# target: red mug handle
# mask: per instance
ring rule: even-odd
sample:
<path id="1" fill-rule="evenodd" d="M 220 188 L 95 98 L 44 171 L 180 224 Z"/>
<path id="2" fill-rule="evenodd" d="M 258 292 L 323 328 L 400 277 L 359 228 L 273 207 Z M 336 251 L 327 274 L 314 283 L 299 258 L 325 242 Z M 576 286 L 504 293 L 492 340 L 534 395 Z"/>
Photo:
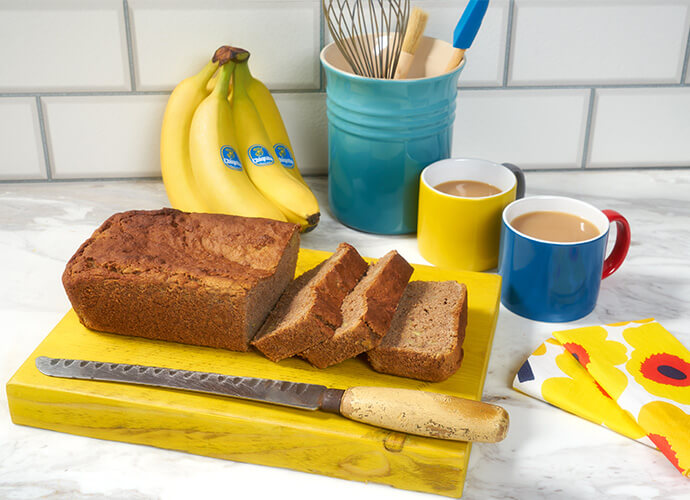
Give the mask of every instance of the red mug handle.
<path id="1" fill-rule="evenodd" d="M 628 221 L 618 212 L 611 210 L 602 210 L 611 223 L 617 223 L 617 231 L 615 244 L 609 256 L 605 259 L 603 267 L 602 279 L 606 278 L 614 273 L 622 264 L 628 252 L 631 239 L 630 227 Z"/>

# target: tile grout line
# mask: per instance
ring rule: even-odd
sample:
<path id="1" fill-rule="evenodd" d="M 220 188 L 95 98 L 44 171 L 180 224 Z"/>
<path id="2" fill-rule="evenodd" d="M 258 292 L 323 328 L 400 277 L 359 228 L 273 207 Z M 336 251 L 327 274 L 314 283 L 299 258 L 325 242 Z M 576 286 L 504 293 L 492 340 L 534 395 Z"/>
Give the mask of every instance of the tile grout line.
<path id="1" fill-rule="evenodd" d="M 123 11 L 125 32 L 127 48 L 128 60 L 130 76 L 130 83 L 131 91 L 136 91 L 136 83 L 133 51 L 131 30 L 129 13 L 128 0 L 123 0 Z"/>
<path id="2" fill-rule="evenodd" d="M 682 170 L 690 170 L 690 164 L 686 165 L 679 165 L 639 166 L 615 167 L 617 166 L 599 167 L 591 167 L 584 170 L 588 173 L 599 172 L 615 172 L 638 171 L 644 170 L 651 171 Z M 577 167 L 573 168 L 524 168 L 523 170 L 527 172 L 539 173 L 542 172 L 552 173 L 561 172 L 583 172 L 582 168 Z"/>
<path id="3" fill-rule="evenodd" d="M 22 92 L 0 92 L 0 98 L 35 97 L 58 97 L 105 96 L 128 96 L 151 95 L 170 95 L 173 89 L 168 90 L 162 90 L 110 91 L 106 90 L 100 91 L 44 91 Z M 294 94 L 323 93 L 320 89 L 316 88 L 312 89 L 297 88 L 295 89 L 274 89 L 269 91 L 275 94 Z"/>
<path id="4" fill-rule="evenodd" d="M 325 31 L 326 27 L 325 18 L 325 12 L 323 11 L 321 2 L 319 2 L 319 23 L 320 27 L 319 54 L 319 61 L 318 65 L 319 77 L 319 91 L 323 93 L 325 89 L 324 72 L 320 62 L 320 55 L 321 51 L 324 47 L 325 41 Z"/>
<path id="5" fill-rule="evenodd" d="M 41 97 L 35 96 L 38 119 L 39 123 L 39 127 L 46 171 L 46 180 L 50 182 L 53 180 L 49 151 L 48 150 L 46 129 Z"/>
<path id="6" fill-rule="evenodd" d="M 507 90 L 539 90 L 580 89 L 625 89 L 646 88 L 650 89 L 659 88 L 690 88 L 690 83 L 621 83 L 617 84 L 556 84 L 534 85 L 513 85 L 504 87 L 500 85 L 476 86 L 461 86 L 462 90 L 484 91 Z M 106 90 L 100 91 L 96 90 L 92 91 L 52 91 L 0 92 L 0 98 L 35 97 L 68 97 L 91 96 L 168 95 L 173 91 L 169 90 L 158 90 L 110 91 Z M 312 89 L 298 88 L 296 89 L 270 89 L 271 93 L 278 94 L 295 94 L 324 93 L 326 89 L 316 88 Z"/>
<path id="7" fill-rule="evenodd" d="M 515 90 L 574 90 L 607 89 L 658 89 L 681 88 L 690 88 L 690 84 L 675 84 L 614 84 L 588 85 L 584 84 L 570 85 L 517 85 L 505 87 L 499 86 L 460 86 L 461 90 L 482 91 Z M 15 92 L 0 92 L 0 98 L 41 97 L 91 97 L 114 96 L 133 96 L 158 95 L 163 96 L 170 95 L 172 90 L 130 91 L 65 91 L 59 92 L 55 91 Z M 271 94 L 325 94 L 325 89 L 272 89 Z"/>
<path id="8" fill-rule="evenodd" d="M 173 90 L 151 91 L 110 91 L 106 90 L 100 91 L 80 91 L 45 91 L 23 92 L 0 92 L 0 98 L 9 97 L 58 97 L 103 96 L 119 96 L 142 95 L 169 95 Z"/>
<path id="9" fill-rule="evenodd" d="M 644 88 L 653 89 L 657 88 L 661 89 L 674 88 L 690 88 L 690 83 L 635 83 L 591 84 L 582 83 L 584 84 L 558 84 L 510 85 L 504 87 L 500 85 L 472 86 L 465 86 L 459 87 L 465 90 L 491 91 L 500 90 L 578 90 L 601 89 L 629 89 Z"/>
<path id="10" fill-rule="evenodd" d="M 503 78 L 501 87 L 505 89 L 508 85 L 508 80 L 510 61 L 512 46 L 512 38 L 515 4 L 515 0 L 510 0 L 508 14 L 505 52 L 504 57 L 504 65 Z"/>
<path id="11" fill-rule="evenodd" d="M 685 53 L 685 57 L 682 68 L 681 73 L 681 81 L 680 79 L 681 86 L 687 80 L 688 76 L 688 66 L 690 62 L 690 28 L 688 34 L 688 39 L 686 45 Z"/>
<path id="12" fill-rule="evenodd" d="M 42 183 L 61 184 L 66 184 L 78 182 L 123 182 L 146 181 L 162 181 L 161 176 L 149 176 L 145 177 L 107 177 L 85 178 L 54 178 L 49 180 L 43 179 L 0 179 L 0 185 L 15 184 L 38 184 Z M 635 166 L 625 167 L 598 167 L 585 169 L 587 173 L 602 172 L 624 172 L 647 171 L 653 172 L 657 171 L 680 170 L 690 170 L 690 164 L 686 165 Z M 522 169 L 526 172 L 537 173 L 567 173 L 582 172 L 582 168 L 528 168 Z M 306 174 L 304 178 L 327 178 L 327 173 L 320 174 Z"/>
<path id="13" fill-rule="evenodd" d="M 587 163 L 593 127 L 592 123 L 593 121 L 593 116 L 594 104 L 596 96 L 596 92 L 593 87 L 590 91 L 587 115 L 586 120 L 582 152 L 581 167 L 579 168 L 585 169 Z"/>
<path id="14" fill-rule="evenodd" d="M 0 179 L 0 185 L 5 184 L 32 184 L 49 182 L 51 184 L 67 184 L 75 182 L 118 182 L 149 181 L 162 181 L 162 177 L 158 176 L 159 177 L 119 177 L 71 178 L 53 178 L 48 181 L 44 179 Z"/>

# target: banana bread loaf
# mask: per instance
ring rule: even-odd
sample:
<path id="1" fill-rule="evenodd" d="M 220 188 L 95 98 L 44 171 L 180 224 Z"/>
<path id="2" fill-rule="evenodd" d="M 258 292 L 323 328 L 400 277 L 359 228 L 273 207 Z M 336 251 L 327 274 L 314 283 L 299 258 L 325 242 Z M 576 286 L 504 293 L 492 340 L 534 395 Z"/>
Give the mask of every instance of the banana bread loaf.
<path id="1" fill-rule="evenodd" d="M 463 355 L 462 347 L 467 319 L 467 295 L 466 286 L 453 281 L 437 282 L 414 281 L 409 283 L 401 299 L 392 321 L 390 328 L 377 347 L 367 353 L 368 359 L 374 369 L 380 372 L 435 382 L 447 379 L 460 367 Z"/>
<path id="2" fill-rule="evenodd" d="M 341 306 L 345 297 L 354 287 L 367 270 L 367 264 L 352 245 L 341 243 L 333 255 L 318 266 L 299 277 L 290 284 L 252 342 L 255 347 L 271 360 L 276 362 L 299 353 L 331 337 L 342 322 Z"/>
<path id="3" fill-rule="evenodd" d="M 375 347 L 388 329 L 399 301 L 414 269 L 395 251 L 391 251 L 369 267 L 367 273 L 344 300 L 341 308 L 343 323 L 336 330 L 332 337 L 299 354 L 318 368 L 325 368 L 358 355 Z"/>
<path id="4" fill-rule="evenodd" d="M 192 214 L 165 208 L 153 211 L 132 211 L 115 214 L 103 223 L 68 262 L 63 277 L 63 284 L 75 311 L 85 327 L 108 332 L 247 352 L 249 343 L 294 275 L 299 244 L 299 225 L 274 220 L 215 214 Z"/>

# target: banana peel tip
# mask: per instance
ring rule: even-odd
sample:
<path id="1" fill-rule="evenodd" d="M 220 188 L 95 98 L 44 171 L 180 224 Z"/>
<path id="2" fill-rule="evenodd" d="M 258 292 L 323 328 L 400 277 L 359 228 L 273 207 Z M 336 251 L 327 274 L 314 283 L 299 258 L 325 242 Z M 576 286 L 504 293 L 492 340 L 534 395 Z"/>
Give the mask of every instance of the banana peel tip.
<path id="1" fill-rule="evenodd" d="M 310 232 L 314 230 L 318 224 L 320 219 L 320 212 L 310 215 L 307 219 L 307 226 L 302 229 L 301 231 L 302 233 L 306 233 Z"/>

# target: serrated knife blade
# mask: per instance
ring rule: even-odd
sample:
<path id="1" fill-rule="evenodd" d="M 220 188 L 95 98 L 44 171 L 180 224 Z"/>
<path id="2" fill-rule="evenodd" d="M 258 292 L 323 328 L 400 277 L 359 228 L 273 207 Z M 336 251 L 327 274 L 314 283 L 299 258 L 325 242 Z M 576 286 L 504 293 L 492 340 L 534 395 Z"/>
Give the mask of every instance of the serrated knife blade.
<path id="1" fill-rule="evenodd" d="M 308 410 L 329 409 L 323 407 L 325 396 L 328 403 L 328 396 L 336 396 L 344 392 L 320 385 L 250 377 L 232 376 L 215 373 L 173 369 L 161 367 L 58 358 L 41 357 L 36 358 L 35 365 L 41 373 L 55 377 L 126 383 L 156 387 L 171 388 L 265 402 Z"/>

